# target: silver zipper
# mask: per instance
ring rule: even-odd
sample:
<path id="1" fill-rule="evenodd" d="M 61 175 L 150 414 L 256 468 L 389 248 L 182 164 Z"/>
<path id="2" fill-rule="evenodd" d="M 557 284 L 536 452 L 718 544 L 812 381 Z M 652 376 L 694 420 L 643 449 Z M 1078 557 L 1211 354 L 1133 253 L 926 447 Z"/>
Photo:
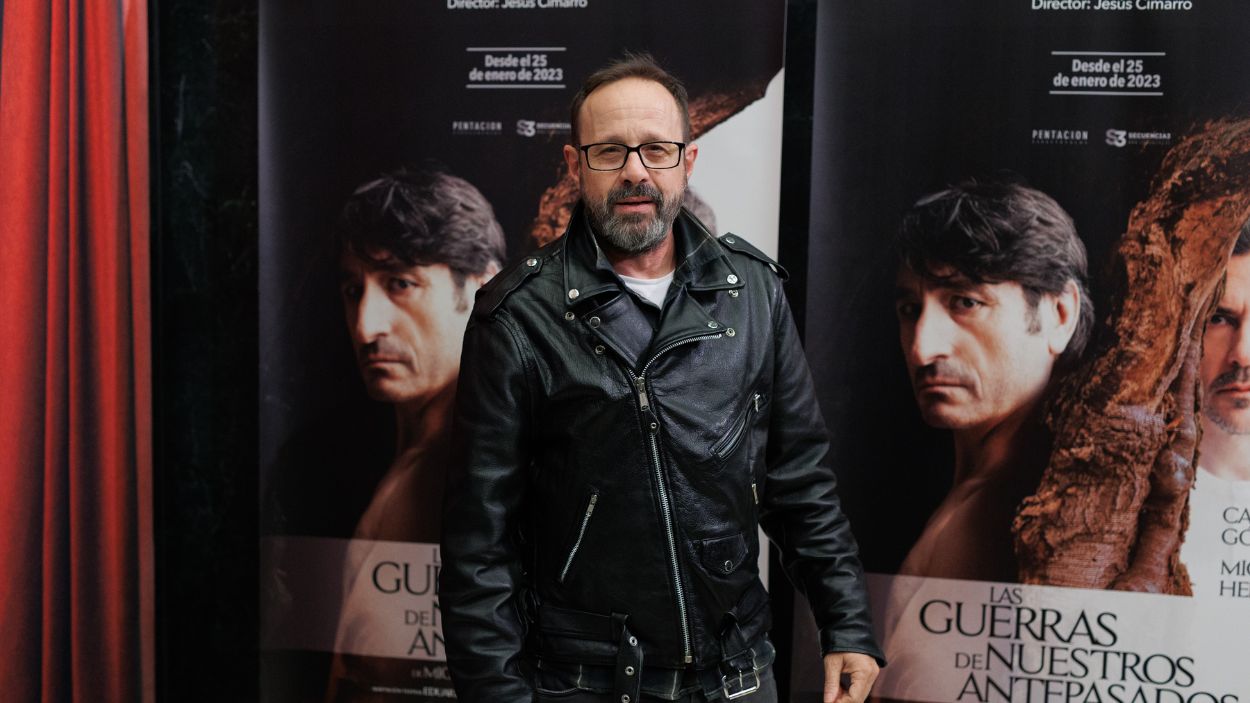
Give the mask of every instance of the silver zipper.
<path id="1" fill-rule="evenodd" d="M 757 484 L 755 480 L 752 480 L 751 485 L 751 489 L 755 505 L 759 506 L 759 497 L 757 489 Z M 760 408 L 760 404 L 761 394 L 757 392 L 754 395 L 753 399 L 754 409 L 754 413 L 758 415 Z"/>
<path id="2" fill-rule="evenodd" d="M 686 603 L 682 586 L 670 501 L 665 484 L 656 436 L 658 432 L 658 421 L 650 422 L 648 442 L 663 516 L 681 628 L 684 652 L 684 663 L 693 662 L 693 653 L 688 622 Z M 646 381 L 646 374 L 650 367 L 660 356 L 678 346 L 703 340 L 722 338 L 720 333 L 695 336 L 674 342 L 658 350 L 636 376 L 626 366 L 626 371 L 633 381 L 637 394 L 640 410 L 655 417 L 651 412 Z"/>
<path id="3" fill-rule="evenodd" d="M 740 418 L 741 422 L 736 424 L 729 435 L 719 442 L 711 451 L 714 456 L 722 458 L 731 453 L 736 449 L 748 427 L 752 418 L 759 410 L 761 394 L 757 392 L 753 394 L 752 402 Z"/>
<path id="4" fill-rule="evenodd" d="M 582 542 L 586 530 L 596 505 L 599 492 L 595 491 L 591 495 L 585 512 L 582 519 L 576 539 L 569 553 L 564 566 L 559 577 L 559 582 L 564 582 Z"/>

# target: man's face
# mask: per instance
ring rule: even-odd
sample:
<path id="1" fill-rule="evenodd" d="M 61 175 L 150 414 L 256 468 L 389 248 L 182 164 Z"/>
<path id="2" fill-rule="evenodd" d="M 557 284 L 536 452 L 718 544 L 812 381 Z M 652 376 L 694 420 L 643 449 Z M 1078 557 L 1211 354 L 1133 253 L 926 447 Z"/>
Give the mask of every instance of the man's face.
<path id="1" fill-rule="evenodd" d="M 588 168 L 580 151 L 572 146 L 565 146 L 564 153 L 569 172 L 578 183 L 581 197 L 588 209 L 596 230 L 613 248 L 630 255 L 651 250 L 668 235 L 681 204 L 687 181 L 697 157 L 697 145 L 686 146 L 680 165 L 667 169 L 646 169 L 637 153 L 630 154 L 623 168 L 615 171 L 595 171 Z M 579 134 L 574 136 L 581 145 L 612 142 L 633 146 L 652 141 L 684 142 L 682 117 L 675 99 L 662 85 L 648 80 L 628 78 L 599 87 L 588 96 L 579 113 Z"/>
<path id="2" fill-rule="evenodd" d="M 1016 283 L 975 284 L 959 275 L 940 282 L 928 280 L 902 266 L 897 277 L 896 309 L 902 348 L 918 405 L 925 421 L 933 426 L 957 430 L 993 427 L 1014 413 L 1030 410 L 1045 390 L 1056 359 L 1068 340 L 1064 338 L 1057 352 L 1053 350 L 1054 335 L 1048 309 L 1035 309 L 1026 302 L 1023 288 Z M 938 270 L 939 276 L 951 272 Z"/>
<path id="3" fill-rule="evenodd" d="M 1230 434 L 1250 434 L 1250 323 L 1250 255 L 1233 256 L 1228 266 L 1225 290 L 1216 310 L 1208 321 L 1204 336 L 1201 369 L 1201 380 L 1204 390 L 1203 408 L 1205 416 L 1218 428 Z"/>
<path id="4" fill-rule="evenodd" d="M 427 400 L 454 383 L 458 375 L 463 334 L 470 314 L 473 293 L 482 282 L 481 277 L 468 277 L 463 286 L 457 286 L 447 265 L 407 266 L 392 257 L 379 264 L 346 253 L 341 260 L 341 298 L 358 365 L 370 397 L 384 402 L 401 403 Z"/>

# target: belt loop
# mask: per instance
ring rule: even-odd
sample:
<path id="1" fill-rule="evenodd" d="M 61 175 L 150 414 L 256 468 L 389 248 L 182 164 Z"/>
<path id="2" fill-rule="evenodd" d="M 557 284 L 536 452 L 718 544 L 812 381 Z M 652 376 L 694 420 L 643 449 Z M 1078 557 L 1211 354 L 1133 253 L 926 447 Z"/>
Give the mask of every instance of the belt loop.
<path id="1" fill-rule="evenodd" d="M 643 651 L 638 640 L 629 630 L 626 624 L 629 615 L 612 613 L 613 629 L 619 628 L 619 640 L 615 668 L 615 703 L 637 703 L 639 699 L 641 674 L 643 662 Z"/>
<path id="2" fill-rule="evenodd" d="M 728 667 L 735 671 L 742 671 L 750 668 L 748 664 L 753 658 L 753 651 L 743 632 L 733 612 L 727 612 L 724 620 L 725 624 L 720 636 L 721 656 L 722 668 Z"/>

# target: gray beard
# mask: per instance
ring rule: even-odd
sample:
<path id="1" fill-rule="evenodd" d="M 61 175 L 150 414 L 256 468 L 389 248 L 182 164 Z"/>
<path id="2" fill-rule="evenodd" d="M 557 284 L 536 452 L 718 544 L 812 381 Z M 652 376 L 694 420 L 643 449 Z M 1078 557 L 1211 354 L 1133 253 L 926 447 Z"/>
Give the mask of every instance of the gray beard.
<path id="1" fill-rule="evenodd" d="M 631 188 L 621 188 L 610 191 L 603 201 L 591 202 L 582 191 L 582 200 L 587 204 L 587 212 L 593 228 L 603 244 L 618 252 L 631 255 L 641 254 L 654 250 L 664 239 L 670 229 L 681 207 L 682 198 L 666 199 L 660 190 L 648 184 L 639 184 Z M 648 197 L 656 203 L 656 216 L 636 215 L 616 215 L 611 207 L 621 200 L 632 197 Z"/>
<path id="2" fill-rule="evenodd" d="M 1250 425 L 1242 425 L 1235 422 L 1220 413 L 1213 405 L 1204 403 L 1204 417 L 1229 435 L 1246 435 L 1250 434 Z M 1241 401 L 1237 404 L 1237 409 L 1245 409 Z"/>
<path id="3" fill-rule="evenodd" d="M 1224 386 L 1236 383 L 1244 383 L 1250 379 L 1250 369 L 1244 368 L 1237 368 L 1219 375 L 1205 390 L 1203 404 L 1203 413 L 1206 418 L 1226 433 L 1233 435 L 1245 435 L 1250 434 L 1250 425 L 1244 425 L 1236 423 L 1232 419 L 1221 414 L 1215 404 L 1211 400 L 1214 396 L 1214 391 Z M 1241 410 L 1246 408 L 1245 401 L 1240 400 L 1234 403 L 1235 409 Z"/>

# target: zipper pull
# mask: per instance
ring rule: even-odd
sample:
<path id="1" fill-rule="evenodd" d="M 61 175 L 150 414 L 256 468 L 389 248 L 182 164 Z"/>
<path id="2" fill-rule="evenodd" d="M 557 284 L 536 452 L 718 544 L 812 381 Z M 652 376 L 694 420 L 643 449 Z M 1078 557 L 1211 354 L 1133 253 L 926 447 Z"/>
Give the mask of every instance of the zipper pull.
<path id="1" fill-rule="evenodd" d="M 753 397 L 754 408 L 755 412 L 759 412 L 760 406 L 760 399 L 761 397 L 759 393 L 755 393 Z"/>
<path id="2" fill-rule="evenodd" d="M 646 383 L 645 377 L 637 377 L 634 382 L 638 395 L 640 409 L 643 411 L 649 411 L 649 402 L 647 394 Z"/>
<path id="3" fill-rule="evenodd" d="M 756 482 L 753 481 L 751 484 L 751 488 L 754 499 L 755 504 L 758 505 L 759 503 L 759 499 Z"/>

